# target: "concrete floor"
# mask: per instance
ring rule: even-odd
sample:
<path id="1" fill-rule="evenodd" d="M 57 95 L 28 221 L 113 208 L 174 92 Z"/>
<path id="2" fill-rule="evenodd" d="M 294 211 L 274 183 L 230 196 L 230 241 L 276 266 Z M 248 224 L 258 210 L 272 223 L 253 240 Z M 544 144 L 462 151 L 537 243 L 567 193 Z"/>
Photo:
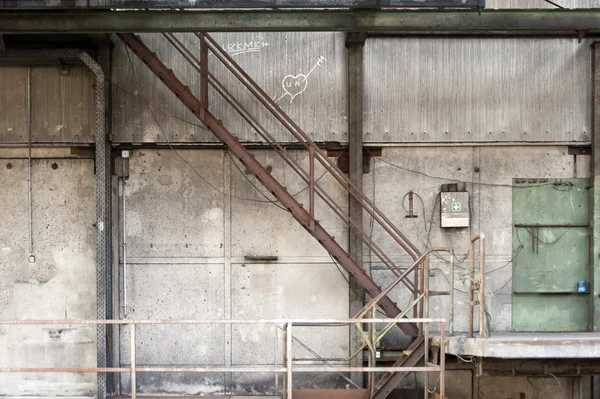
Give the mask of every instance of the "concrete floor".
<path id="1" fill-rule="evenodd" d="M 491 337 L 485 338 L 458 336 L 447 338 L 446 353 L 455 355 L 514 359 L 535 358 L 539 359 L 550 358 L 600 358 L 600 333 L 494 333 Z"/>

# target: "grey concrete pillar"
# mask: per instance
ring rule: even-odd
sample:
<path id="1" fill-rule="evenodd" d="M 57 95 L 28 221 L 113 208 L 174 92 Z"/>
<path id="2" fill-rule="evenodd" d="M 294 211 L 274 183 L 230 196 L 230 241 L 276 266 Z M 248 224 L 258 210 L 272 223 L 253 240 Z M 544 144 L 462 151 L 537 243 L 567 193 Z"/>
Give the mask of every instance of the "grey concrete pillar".
<path id="1" fill-rule="evenodd" d="M 348 87 L 347 91 L 348 103 L 348 127 L 349 179 L 358 189 L 362 190 L 363 182 L 363 166 L 362 162 L 363 144 L 363 87 L 364 83 L 363 62 L 363 49 L 365 38 L 365 34 L 349 32 L 345 41 L 348 51 Z M 350 278 L 349 297 L 349 316 L 353 317 L 361 310 L 364 304 L 364 291 L 351 276 Z M 363 242 L 360 237 L 355 234 L 350 230 L 349 235 L 349 252 L 354 261 L 363 268 Z M 361 229 L 363 224 L 363 210 L 359 202 L 349 195 L 349 216 Z M 355 327 L 351 325 L 350 332 L 350 351 L 351 355 L 360 346 L 362 341 L 359 333 Z M 351 378 L 353 382 L 360 386 L 364 385 L 362 373 L 352 373 Z M 351 362 L 352 367 L 362 367 L 362 355 L 357 355 Z"/>

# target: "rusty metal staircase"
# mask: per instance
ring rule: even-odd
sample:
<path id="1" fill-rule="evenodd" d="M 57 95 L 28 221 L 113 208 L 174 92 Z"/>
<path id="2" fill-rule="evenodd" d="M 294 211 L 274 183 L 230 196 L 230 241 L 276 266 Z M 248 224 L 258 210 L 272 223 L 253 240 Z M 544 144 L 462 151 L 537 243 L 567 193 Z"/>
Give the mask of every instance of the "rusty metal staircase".
<path id="1" fill-rule="evenodd" d="M 135 34 L 126 33 L 117 35 L 169 89 L 228 149 L 291 214 L 366 291 L 371 298 L 378 297 L 383 291 L 352 258 L 347 252 L 323 227 L 315 217 L 315 195 L 321 199 L 364 243 L 381 262 L 388 267 L 409 290 L 416 301 L 419 294 L 419 275 L 416 267 L 422 259 L 421 253 L 375 205 L 365 194 L 361 192 L 310 138 L 250 77 L 219 45 L 212 37 L 203 33 L 194 33 L 200 44 L 200 51 L 191 52 L 178 36 L 168 33 L 162 35 L 201 75 L 199 93 L 197 97 Z M 209 109 L 209 87 L 214 90 L 261 136 L 265 143 L 271 146 L 306 184 L 309 192 L 309 208 L 305 209 L 238 140 Z M 239 81 L 248 92 L 264 105 L 268 111 L 309 153 L 309 170 L 304 169 L 253 115 L 224 86 L 208 69 L 208 57 L 209 51 Z M 370 236 L 349 217 L 345 209 L 334 201 L 331 195 L 315 181 L 315 164 L 320 165 L 353 197 L 360 203 L 364 210 L 416 263 L 403 272 Z M 418 327 L 410 322 L 396 324 L 405 334 L 416 338 L 401 360 L 396 363 L 412 367 L 422 358 L 426 347 Z M 386 374 L 376 385 L 373 399 L 383 399 L 392 391 L 407 373 Z M 386 295 L 382 295 L 377 304 L 389 318 L 395 318 L 402 314 L 397 305 Z"/>

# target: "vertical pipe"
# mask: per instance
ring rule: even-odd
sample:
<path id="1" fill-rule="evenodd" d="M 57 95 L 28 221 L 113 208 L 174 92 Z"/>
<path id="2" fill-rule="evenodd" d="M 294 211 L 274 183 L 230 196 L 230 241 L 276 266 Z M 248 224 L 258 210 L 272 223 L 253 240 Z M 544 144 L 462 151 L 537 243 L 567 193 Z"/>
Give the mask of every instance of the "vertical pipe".
<path id="1" fill-rule="evenodd" d="M 287 390 L 286 395 L 286 399 L 292 399 L 292 389 L 293 385 L 292 374 L 292 324 L 288 322 L 287 326 L 286 337 L 286 352 L 287 356 L 286 361 L 286 368 L 287 372 L 286 377 L 287 382 L 286 384 Z"/>
<path id="2" fill-rule="evenodd" d="M 130 375 L 131 373 L 131 399 L 136 399 L 136 324 L 131 322 L 130 337 L 131 341 L 130 342 L 131 370 Z"/>
<path id="3" fill-rule="evenodd" d="M 445 399 L 445 354 L 446 346 L 445 342 L 446 338 L 445 333 L 446 327 L 445 322 L 441 322 L 440 343 L 440 399 Z"/>
<path id="4" fill-rule="evenodd" d="M 369 323 L 368 328 L 369 350 L 368 367 L 376 367 L 376 350 L 375 333 L 376 327 L 375 323 Z M 375 372 L 368 372 L 368 388 L 371 398 L 375 392 Z M 373 307 L 371 311 L 370 317 L 375 319 L 376 315 L 376 307 Z"/>
<path id="5" fill-rule="evenodd" d="M 480 233 L 480 251 L 479 268 L 480 272 L 479 295 L 479 329 L 481 337 L 487 337 L 487 334 L 485 330 L 485 265 L 485 235 Z"/>
<path id="6" fill-rule="evenodd" d="M 474 303 L 474 275 L 474 242 L 472 238 L 470 242 L 469 255 L 469 282 L 468 305 L 468 337 L 473 337 L 473 333 Z"/>
<path id="7" fill-rule="evenodd" d="M 108 209 L 107 205 L 110 198 L 107 194 L 108 181 L 110 180 L 110 165 L 108 161 L 106 129 L 106 106 L 105 75 L 100 65 L 86 52 L 79 52 L 78 57 L 95 76 L 95 134 L 96 198 L 96 299 L 97 320 L 106 319 L 107 309 L 107 280 L 107 271 L 110 267 L 110 262 L 108 246 L 110 232 L 109 227 Z M 106 333 L 107 329 L 105 325 L 97 325 L 97 367 L 107 367 L 107 355 L 106 351 L 107 343 Z M 106 373 L 98 373 L 97 377 L 98 399 L 106 398 Z"/>
<path id="8" fill-rule="evenodd" d="M 34 263 L 35 259 L 33 252 L 34 250 L 33 237 L 33 218 L 32 185 L 32 103 L 31 72 L 31 66 L 28 66 L 27 73 L 27 107 L 28 129 L 28 209 L 29 250 L 29 261 Z"/>
<path id="9" fill-rule="evenodd" d="M 127 265 L 126 242 L 126 181 L 124 175 L 122 178 L 122 236 L 123 234 L 122 243 L 123 269 L 123 314 L 126 319 L 127 315 Z M 125 161 L 122 157 L 122 162 L 126 162 Z"/>

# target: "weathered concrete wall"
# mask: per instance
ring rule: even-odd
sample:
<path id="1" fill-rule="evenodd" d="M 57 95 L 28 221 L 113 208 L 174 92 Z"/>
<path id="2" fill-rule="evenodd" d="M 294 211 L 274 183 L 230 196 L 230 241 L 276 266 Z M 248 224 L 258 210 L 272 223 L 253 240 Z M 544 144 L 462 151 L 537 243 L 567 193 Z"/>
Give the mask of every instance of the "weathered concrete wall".
<path id="1" fill-rule="evenodd" d="M 347 283 L 320 245 L 286 213 L 268 202 L 247 180 L 258 186 L 258 182 L 222 150 L 136 150 L 132 154 L 126 192 L 126 237 L 128 252 L 127 317 L 138 319 L 258 319 L 289 318 L 345 318 L 348 311 L 348 292 Z M 283 335 L 276 326 L 172 326 L 140 326 L 138 334 L 138 363 L 146 365 L 274 365 L 282 362 Z M 194 375 L 144 374 L 139 377 L 140 393 L 193 393 L 202 392 L 247 394 L 246 388 L 257 393 L 275 393 L 275 378 L 271 375 L 229 376 L 211 375 L 200 378 Z M 323 357 L 346 358 L 348 351 L 348 329 L 298 328 L 294 335 Z M 306 187 L 276 155 L 267 151 L 255 151 L 254 156 L 273 169 L 271 173 L 302 200 L 306 200 Z M 342 244 L 346 245 L 346 231 L 338 221 L 323 213 L 322 222 L 333 230 Z M 121 331 L 121 360 L 129 359 L 129 330 Z M 333 385 L 339 378 L 328 376 L 305 382 L 305 386 Z M 246 261 L 245 256 L 278 256 L 278 262 Z M 300 163 L 307 163 L 307 153 L 295 150 L 294 155 Z M 308 352 L 296 345 L 295 352 L 298 357 L 311 357 Z M 345 198 L 338 189 L 331 191 L 345 208 Z M 121 382 L 125 391 L 130 388 L 125 374 Z M 331 183 L 327 177 L 319 182 L 324 186 Z"/>
<path id="2" fill-rule="evenodd" d="M 28 167 L 26 159 L 1 159 L 0 164 L 0 202 L 0 219 L 2 223 L 0 234 L 0 319 L 94 319 L 96 314 L 94 247 L 94 177 L 93 160 L 56 160 L 48 159 L 32 161 L 33 235 L 33 253 L 36 262 L 29 263 L 28 188 Z M 94 367 L 96 363 L 95 329 L 81 326 L 7 326 L 0 329 L 0 367 Z M 95 394 L 96 384 L 94 374 L 1 374 L 0 375 L 0 396 L 60 395 L 67 396 L 90 396 Z"/>

